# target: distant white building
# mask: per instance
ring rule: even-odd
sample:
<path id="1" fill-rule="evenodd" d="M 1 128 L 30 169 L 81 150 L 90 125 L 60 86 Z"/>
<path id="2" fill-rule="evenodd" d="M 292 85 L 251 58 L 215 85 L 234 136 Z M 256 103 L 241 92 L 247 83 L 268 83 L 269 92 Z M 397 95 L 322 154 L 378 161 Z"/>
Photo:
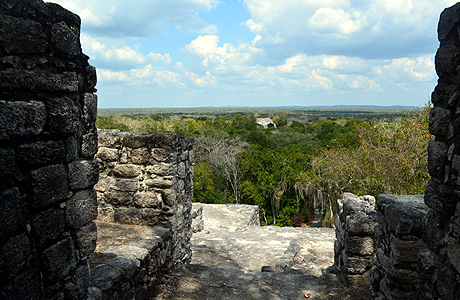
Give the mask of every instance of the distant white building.
<path id="1" fill-rule="evenodd" d="M 265 128 L 263 129 L 267 129 L 269 124 L 273 124 L 273 125 L 276 129 L 276 124 L 274 123 L 272 119 L 268 118 L 256 118 L 256 123 L 261 125 Z"/>

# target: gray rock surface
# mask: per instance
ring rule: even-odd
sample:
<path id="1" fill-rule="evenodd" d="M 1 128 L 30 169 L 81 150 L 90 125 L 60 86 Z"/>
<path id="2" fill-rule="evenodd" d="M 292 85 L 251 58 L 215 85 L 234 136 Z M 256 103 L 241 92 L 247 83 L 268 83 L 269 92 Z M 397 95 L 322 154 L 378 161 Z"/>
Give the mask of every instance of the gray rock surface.
<path id="1" fill-rule="evenodd" d="M 334 250 L 335 230 L 328 228 L 300 228 L 268 226 L 263 227 L 247 224 L 254 212 L 253 207 L 232 205 L 202 205 L 204 228 L 192 236 L 192 264 L 182 265 L 167 277 L 160 289 L 161 293 L 152 299 L 164 300 L 173 299 L 345 299 L 369 299 L 369 287 L 344 287 L 334 274 L 326 271 L 334 263 Z"/>

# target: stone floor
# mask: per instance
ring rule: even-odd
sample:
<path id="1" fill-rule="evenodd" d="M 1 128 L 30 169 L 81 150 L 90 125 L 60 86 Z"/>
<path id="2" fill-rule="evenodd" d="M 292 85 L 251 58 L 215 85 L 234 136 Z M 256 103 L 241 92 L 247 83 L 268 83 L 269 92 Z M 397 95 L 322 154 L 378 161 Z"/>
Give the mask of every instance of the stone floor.
<path id="1" fill-rule="evenodd" d="M 328 228 L 283 228 L 272 226 L 261 227 L 252 225 L 234 225 L 236 221 L 220 219 L 222 211 L 212 211 L 220 207 L 209 208 L 205 206 L 203 210 L 204 230 L 193 235 L 192 240 L 193 257 L 192 264 L 181 266 L 168 276 L 161 288 L 161 292 L 153 299 L 161 300 L 178 299 L 343 299 L 370 299 L 369 287 L 344 287 L 333 273 L 325 271 L 333 265 L 335 231 Z"/>

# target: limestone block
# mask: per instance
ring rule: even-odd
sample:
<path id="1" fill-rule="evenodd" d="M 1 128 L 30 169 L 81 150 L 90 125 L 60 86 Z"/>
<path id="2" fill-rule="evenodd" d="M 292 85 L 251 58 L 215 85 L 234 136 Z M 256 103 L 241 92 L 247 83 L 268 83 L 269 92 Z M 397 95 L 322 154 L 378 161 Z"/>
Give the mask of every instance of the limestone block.
<path id="1" fill-rule="evenodd" d="M 116 149 L 120 148 L 122 145 L 123 140 L 119 130 L 104 130 L 98 129 L 98 143 L 99 147 L 115 148 Z"/>
<path id="2" fill-rule="evenodd" d="M 156 161 L 165 162 L 172 162 L 173 157 L 173 153 L 169 150 L 162 148 L 155 148 L 151 150 L 151 154 L 153 158 L 154 157 Z"/>
<path id="3" fill-rule="evenodd" d="M 70 271 L 76 267 L 76 259 L 74 245 L 72 238 L 68 237 L 63 240 L 44 250 L 43 253 L 42 261 L 45 272 L 46 278 L 51 282 L 55 281 L 59 278 L 62 278 L 69 274 Z"/>
<path id="4" fill-rule="evenodd" d="M 36 242 L 40 246 L 42 246 L 57 239 L 64 232 L 65 226 L 65 222 L 64 211 L 61 209 L 49 209 L 40 213 L 33 218 L 31 225 L 32 233 Z"/>
<path id="5" fill-rule="evenodd" d="M 170 188 L 172 185 L 173 184 L 172 179 L 170 176 L 161 177 L 157 176 L 156 178 L 150 179 L 145 180 L 145 183 L 149 186 L 160 188 Z"/>
<path id="6" fill-rule="evenodd" d="M 146 170 L 148 173 L 157 175 L 162 176 L 167 176 L 171 175 L 171 166 L 170 164 L 162 163 L 155 163 L 157 164 L 147 166 L 146 169 Z"/>
<path id="7" fill-rule="evenodd" d="M 129 193 L 129 192 L 113 190 L 112 189 L 106 192 L 105 192 L 102 199 L 106 202 L 117 206 L 121 206 L 125 205 L 126 206 L 130 204 L 132 202 L 134 193 Z"/>
<path id="8" fill-rule="evenodd" d="M 353 274 L 362 274 L 369 270 L 372 266 L 373 256 L 349 256 L 343 251 L 342 256 L 344 267 L 348 273 Z"/>
<path id="9" fill-rule="evenodd" d="M 29 263 L 32 257 L 31 246 L 28 238 L 26 234 L 21 234 L 11 238 L 3 244 L 0 250 L 1 255 L 3 262 L 0 266 L 0 279 L 7 280 L 19 274 Z"/>
<path id="10" fill-rule="evenodd" d="M 391 243 L 390 247 L 391 249 L 391 258 L 394 260 L 395 264 L 404 263 L 416 263 L 418 259 L 418 253 L 422 250 L 427 249 L 427 245 L 421 239 L 414 241 L 405 241 L 399 238 L 392 235 L 390 239 Z"/>
<path id="11" fill-rule="evenodd" d="M 67 96 L 65 97 L 49 99 L 46 103 L 49 115 L 49 124 L 51 132 L 60 135 L 67 136 L 72 134 L 76 132 L 80 125 L 80 112 L 77 106 L 78 98 L 72 98 Z"/>
<path id="12" fill-rule="evenodd" d="M 430 111 L 429 128 L 429 132 L 433 135 L 437 135 L 446 136 L 451 116 L 451 114 L 450 110 L 439 107 L 435 107 Z"/>
<path id="13" fill-rule="evenodd" d="M 148 208 L 124 207 L 120 207 L 118 208 L 114 208 L 114 221 L 117 222 L 127 224 L 132 224 L 149 225 L 153 226 L 157 225 L 161 225 L 161 219 L 164 215 L 163 211 L 158 209 Z"/>
<path id="14" fill-rule="evenodd" d="M 397 236 L 411 234 L 415 235 L 419 235 L 423 232 L 423 228 L 424 218 L 427 212 L 427 208 L 424 202 L 422 197 L 418 198 L 414 198 L 415 201 L 409 198 L 405 199 L 400 196 L 397 202 L 386 206 L 384 211 L 386 218 L 387 223 L 390 230 L 394 231 Z"/>
<path id="15" fill-rule="evenodd" d="M 365 256 L 373 255 L 375 249 L 374 248 L 374 242 L 372 237 L 367 236 L 361 237 L 363 236 L 353 236 L 348 234 L 345 238 L 345 248 L 348 254 L 354 254 L 358 255 Z"/>
<path id="16" fill-rule="evenodd" d="M 377 224 L 375 213 L 369 214 L 362 212 L 357 212 L 346 217 L 346 229 L 350 235 L 374 235 L 374 229 Z"/>
<path id="17" fill-rule="evenodd" d="M 359 197 L 353 194 L 349 193 L 344 193 L 342 197 L 341 201 L 343 205 L 343 210 L 345 214 L 345 215 L 349 215 L 353 212 L 360 211 L 364 212 L 368 212 L 372 210 L 374 210 L 375 202 L 375 198 L 372 196 L 365 196 Z"/>
<path id="18" fill-rule="evenodd" d="M 81 154 L 84 158 L 91 159 L 92 159 L 94 155 L 98 152 L 97 135 L 94 133 L 90 133 L 82 136 L 81 143 Z"/>
<path id="19" fill-rule="evenodd" d="M 78 228 L 84 225 L 93 220 L 97 217 L 97 198 L 95 190 L 84 190 L 74 194 L 66 203 L 65 211 L 66 221 L 67 225 L 73 228 Z"/>
<path id="20" fill-rule="evenodd" d="M 83 115 L 85 122 L 86 127 L 88 128 L 92 128 L 93 127 L 97 117 L 97 102 L 98 100 L 97 95 L 90 93 L 85 93 L 83 97 Z"/>
<path id="21" fill-rule="evenodd" d="M 36 207 L 45 207 L 56 203 L 67 198 L 68 190 L 67 177 L 67 173 L 63 165 L 52 165 L 37 169 L 31 172 L 32 178 L 33 200 L 33 205 Z"/>
<path id="22" fill-rule="evenodd" d="M 27 221 L 27 212 L 26 203 L 27 199 L 25 195 L 20 192 L 18 188 L 10 188 L 12 189 L 7 189 L 0 192 L 0 240 L 4 240 L 8 238 L 17 231 L 21 228 L 25 228 Z"/>
<path id="23" fill-rule="evenodd" d="M 119 191 L 128 192 L 135 192 L 138 190 L 138 186 L 139 184 L 138 180 L 130 179 L 121 179 L 117 178 L 113 183 L 112 188 Z"/>
<path id="24" fill-rule="evenodd" d="M 456 45 L 452 43 L 450 43 L 438 48 L 435 58 L 435 65 L 437 74 L 439 77 L 450 74 L 455 73 L 456 69 L 455 69 L 458 64 L 456 60 L 459 53 L 459 48 L 455 46 Z"/>
<path id="25" fill-rule="evenodd" d="M 130 154 L 128 162 L 129 161 L 130 163 L 142 165 L 146 164 L 150 161 L 151 157 L 151 155 L 149 151 L 145 148 L 140 148 L 136 149 L 133 149 Z"/>
<path id="26" fill-rule="evenodd" d="M 431 176 L 438 178 L 444 178 L 444 173 L 445 167 L 447 163 L 447 155 L 448 147 L 445 143 L 437 141 L 430 141 L 428 145 L 428 169 Z"/>
<path id="27" fill-rule="evenodd" d="M 24 162 L 30 164 L 52 164 L 61 163 L 64 161 L 66 152 L 63 141 L 38 141 L 33 143 L 25 144 L 19 146 L 16 151 L 16 157 L 19 161 Z"/>
<path id="28" fill-rule="evenodd" d="M 2 18 L 0 18 L 0 47 L 10 54 L 33 54 L 42 53 L 46 51 L 48 47 L 48 39 L 42 28 L 41 24 L 32 20 L 28 20 L 21 18 L 5 15 L 2 14 Z"/>
<path id="29" fill-rule="evenodd" d="M 16 170 L 16 165 L 15 152 L 10 148 L 0 148 L 0 168 L 3 172 L 0 172 L 0 182 L 6 185 L 7 185 L 7 181 L 11 181 L 12 180 Z"/>
<path id="30" fill-rule="evenodd" d="M 100 175 L 100 177 L 97 183 L 94 187 L 95 190 L 99 192 L 105 192 L 109 190 L 112 184 L 110 177 Z"/>
<path id="31" fill-rule="evenodd" d="M 98 150 L 96 157 L 104 161 L 111 162 L 116 161 L 118 158 L 118 150 L 104 147 L 99 147 Z"/>
<path id="32" fill-rule="evenodd" d="M 141 167 L 137 165 L 131 164 L 118 164 L 114 167 L 113 171 L 115 175 L 120 177 L 127 178 L 137 177 L 137 176 L 141 175 Z"/>
<path id="33" fill-rule="evenodd" d="M 41 299 L 42 295 L 42 278 L 40 273 L 38 269 L 33 268 L 29 268 L 24 272 L 15 277 L 14 282 L 2 289 L 2 296 L 6 299 Z"/>
<path id="34" fill-rule="evenodd" d="M 95 223 L 91 221 L 87 224 L 83 226 L 76 230 L 75 234 L 76 238 L 75 243 L 77 250 L 79 250 L 81 256 L 87 257 L 93 253 L 96 247 L 97 232 L 97 228 Z"/>
<path id="35" fill-rule="evenodd" d="M 138 148 L 145 147 L 149 139 L 149 135 L 145 134 L 131 134 L 124 137 L 124 142 L 125 146 L 131 148 L 135 149 Z"/>
<path id="36" fill-rule="evenodd" d="M 183 178 L 182 179 L 186 178 L 186 170 L 185 163 L 181 162 L 180 162 L 178 166 L 177 173 L 178 171 L 179 178 Z"/>
<path id="37" fill-rule="evenodd" d="M 90 92 L 95 92 L 95 87 L 97 83 L 97 78 L 96 71 L 95 67 L 91 66 L 87 66 L 85 69 L 86 80 L 87 90 L 85 91 Z"/>
<path id="38" fill-rule="evenodd" d="M 82 160 L 80 161 L 76 161 L 69 164 L 69 185 L 71 189 L 82 189 L 94 186 L 97 182 L 99 177 L 99 168 L 97 162 L 94 160 Z"/>
<path id="39" fill-rule="evenodd" d="M 52 45 L 57 53 L 64 55 L 67 57 L 74 57 L 81 54 L 80 37 L 80 33 L 79 28 L 73 28 L 68 26 L 65 22 L 61 21 L 52 25 L 51 30 L 51 37 Z"/>
<path id="40" fill-rule="evenodd" d="M 49 92 L 65 92 L 67 93 L 78 92 L 78 77 L 76 72 L 53 73 L 48 71 L 38 70 L 31 71 L 8 69 L 9 70 L 0 71 L 0 88 L 7 90 L 29 90 L 33 91 L 37 90 Z"/>
<path id="41" fill-rule="evenodd" d="M 154 192 L 141 192 L 134 195 L 133 201 L 136 206 L 144 208 L 161 208 L 162 202 L 161 197 L 162 196 Z"/>
<path id="42" fill-rule="evenodd" d="M 42 132 L 46 122 L 47 114 L 46 108 L 43 102 L 35 101 L 8 101 L 0 100 L 0 139 L 5 139 L 14 135 L 18 136 L 37 135 Z"/>

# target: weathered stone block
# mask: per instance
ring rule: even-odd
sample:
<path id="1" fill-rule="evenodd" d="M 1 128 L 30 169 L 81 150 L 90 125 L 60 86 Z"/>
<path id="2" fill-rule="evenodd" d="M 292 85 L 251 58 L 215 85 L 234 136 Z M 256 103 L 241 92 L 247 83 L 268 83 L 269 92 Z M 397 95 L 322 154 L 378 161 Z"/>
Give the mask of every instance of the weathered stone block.
<path id="1" fill-rule="evenodd" d="M 77 228 L 82 226 L 93 220 L 97 217 L 97 198 L 95 190 L 84 190 L 79 192 L 78 192 L 67 201 L 66 204 L 65 213 L 67 225 L 73 228 Z"/>
<path id="2" fill-rule="evenodd" d="M 157 225 L 161 225 L 161 219 L 164 215 L 163 211 L 158 209 L 148 208 L 124 207 L 114 208 L 114 221 L 117 222 L 127 224 L 132 224 L 149 225 L 153 226 Z"/>
<path id="3" fill-rule="evenodd" d="M 0 192 L 0 241 L 8 238 L 16 232 L 25 227 L 27 222 L 28 216 L 28 212 L 26 208 L 27 196 L 21 193 L 18 188 L 11 188 Z"/>
<path id="4" fill-rule="evenodd" d="M 123 143 L 122 135 L 121 135 L 119 130 L 104 130 L 98 129 L 98 143 L 99 147 L 113 148 L 117 149 L 121 147 Z"/>
<path id="5" fill-rule="evenodd" d="M 16 172 L 15 152 L 10 148 L 0 148 L 0 168 L 3 172 L 0 172 L 0 182 L 1 182 L 5 184 L 6 187 L 7 185 L 7 181 L 11 181 L 13 177 Z M 1 187 L 1 183 L 0 184 Z"/>
<path id="6" fill-rule="evenodd" d="M 387 223 L 390 230 L 394 231 L 397 236 L 410 234 L 415 235 L 419 235 L 423 232 L 424 218 L 427 212 L 427 208 L 422 197 L 411 197 L 403 198 L 403 196 L 398 196 L 398 202 L 387 205 L 384 210 Z"/>
<path id="7" fill-rule="evenodd" d="M 83 157 L 91 160 L 98 151 L 97 139 L 97 135 L 94 133 L 90 133 L 82 136 L 81 149 L 81 153 Z"/>
<path id="8" fill-rule="evenodd" d="M 150 138 L 150 136 L 146 134 L 130 134 L 132 135 L 128 135 L 124 136 L 124 140 L 125 146 L 131 148 L 135 149 L 138 148 L 145 147 L 147 143 Z"/>
<path id="9" fill-rule="evenodd" d="M 51 92 L 65 92 L 69 93 L 74 92 L 78 92 L 78 77 L 76 72 L 53 73 L 48 71 L 38 70 L 31 71 L 8 69 L 9 70 L 0 71 L 0 88 L 7 90 L 37 90 Z"/>
<path id="10" fill-rule="evenodd" d="M 111 290 L 114 286 L 119 284 L 122 282 L 123 274 L 123 270 L 120 268 L 107 265 L 99 265 L 101 266 L 96 266 L 93 270 L 91 277 L 90 285 L 97 288 L 104 294 Z"/>
<path id="11" fill-rule="evenodd" d="M 435 107 L 430 111 L 429 130 L 431 134 L 435 135 L 439 135 L 446 136 L 451 116 L 451 114 L 450 110 L 439 107 Z"/>
<path id="12" fill-rule="evenodd" d="M 4 299 L 41 299 L 42 290 L 41 286 L 42 280 L 41 275 L 38 269 L 31 267 L 24 272 L 15 277 L 15 279 L 12 283 L 5 286 L 0 291 L 1 294 Z M 6 273 L 10 272 L 8 270 Z"/>
<path id="13" fill-rule="evenodd" d="M 6 15 L 2 15 L 0 19 L 0 48 L 5 50 L 6 53 L 13 54 L 36 54 L 45 52 L 48 47 L 48 39 L 40 23 L 34 21 Z"/>
<path id="14" fill-rule="evenodd" d="M 365 256 L 373 255 L 374 251 L 375 251 L 373 238 L 368 236 L 360 237 L 362 236 L 357 236 L 347 235 L 345 238 L 345 248 L 348 254 L 354 254 L 358 255 Z"/>
<path id="15" fill-rule="evenodd" d="M 32 232 L 36 242 L 40 246 L 42 246 L 57 239 L 64 231 L 65 227 L 65 222 L 64 211 L 61 209 L 50 209 L 42 212 L 34 217 L 32 221 Z"/>
<path id="16" fill-rule="evenodd" d="M 171 169 L 171 165 L 170 164 L 159 163 L 149 166 L 146 167 L 146 171 L 151 174 L 153 174 L 161 176 L 170 176 L 172 171 Z"/>
<path id="17" fill-rule="evenodd" d="M 445 167 L 447 163 L 447 157 L 448 147 L 445 143 L 437 141 L 430 141 L 428 145 L 428 169 L 431 176 L 441 179 L 444 179 L 444 175 Z"/>
<path id="18" fill-rule="evenodd" d="M 97 154 L 97 158 L 98 158 L 104 161 L 111 162 L 116 161 L 118 158 L 118 150 L 104 147 L 99 147 Z"/>
<path id="19" fill-rule="evenodd" d="M 396 264 L 412 263 L 416 263 L 418 259 L 418 253 L 422 250 L 427 249 L 427 245 L 421 239 L 413 241 L 406 241 L 392 235 L 390 240 L 391 256 L 395 263 Z"/>
<path id="20" fill-rule="evenodd" d="M 46 122 L 47 114 L 46 108 L 43 102 L 35 101 L 6 101 L 0 100 L 0 139 L 5 139 L 11 136 L 18 136 L 37 135 L 42 132 Z"/>
<path id="21" fill-rule="evenodd" d="M 165 162 L 172 162 L 173 158 L 172 152 L 170 150 L 162 148 L 154 148 L 156 149 L 152 149 L 152 156 L 154 157 L 156 161 Z"/>
<path id="22" fill-rule="evenodd" d="M 76 267 L 76 259 L 74 245 L 72 239 L 68 237 L 43 251 L 43 255 L 42 260 L 45 271 L 46 277 L 49 282 L 53 282 L 60 278 L 62 278 L 67 275 L 70 271 Z"/>
<path id="23" fill-rule="evenodd" d="M 369 270 L 372 266 L 373 256 L 351 256 L 347 255 L 344 250 L 342 257 L 344 266 L 344 267 L 348 273 L 353 274 L 362 274 Z"/>
<path id="24" fill-rule="evenodd" d="M 135 205 L 139 207 L 146 208 L 161 208 L 162 202 L 161 197 L 162 196 L 154 192 L 140 192 L 135 195 L 133 200 Z"/>
<path id="25" fill-rule="evenodd" d="M 33 205 L 36 207 L 45 207 L 54 204 L 67 198 L 68 190 L 67 173 L 63 165 L 51 165 L 35 170 L 31 172 L 33 189 Z"/>
<path id="26" fill-rule="evenodd" d="M 369 214 L 362 212 L 356 212 L 346 217 L 346 229 L 350 235 L 374 235 L 374 229 L 377 224 L 375 213 Z"/>
<path id="27" fill-rule="evenodd" d="M 76 239 L 75 241 L 77 250 L 79 250 L 82 256 L 88 256 L 92 254 L 96 248 L 97 230 L 96 224 L 94 222 L 90 222 L 77 230 L 76 231 Z"/>
<path id="28" fill-rule="evenodd" d="M 75 190 L 82 189 L 94 186 L 97 182 L 99 177 L 99 168 L 97 162 L 94 160 L 84 160 L 80 161 L 76 161 L 70 164 L 69 165 L 69 184 L 70 188 Z"/>
<path id="29" fill-rule="evenodd" d="M 113 184 L 113 188 L 119 191 L 130 192 L 135 192 L 138 190 L 138 186 L 139 184 L 138 180 L 128 179 L 116 179 Z"/>
<path id="30" fill-rule="evenodd" d="M 49 99 L 46 104 L 48 109 L 49 117 L 49 124 L 51 132 L 60 135 L 67 136 L 72 134 L 76 132 L 80 125 L 80 112 L 77 106 L 78 100 L 77 98 L 64 97 L 60 98 Z"/>
<path id="31" fill-rule="evenodd" d="M 130 154 L 129 158 L 129 162 L 134 164 L 138 164 L 142 165 L 146 164 L 150 161 L 152 156 L 151 155 L 149 151 L 145 148 L 141 148 L 137 149 L 133 149 Z"/>
<path id="32" fill-rule="evenodd" d="M 57 53 L 65 55 L 67 57 L 74 57 L 81 54 L 80 37 L 79 27 L 77 28 L 68 27 L 65 22 L 61 21 L 52 25 L 51 30 L 51 37 L 52 45 Z"/>
<path id="33" fill-rule="evenodd" d="M 88 66 L 85 68 L 86 82 L 87 87 L 86 91 L 89 92 L 95 92 L 95 87 L 97 83 L 97 79 L 96 70 L 93 66 Z"/>
<path id="34" fill-rule="evenodd" d="M 106 192 L 105 192 L 102 199 L 106 202 L 117 206 L 128 205 L 132 202 L 133 198 L 133 193 L 128 193 L 124 191 L 110 190 Z"/>
<path id="35" fill-rule="evenodd" d="M 0 277 L 1 281 L 7 280 L 17 275 L 24 270 L 31 260 L 32 256 L 31 250 L 31 246 L 28 238 L 26 234 L 20 234 L 20 235 L 13 237 L 3 244 L 1 250 L 2 262 L 3 262 L 0 266 Z"/>
<path id="36" fill-rule="evenodd" d="M 64 143 L 61 141 L 39 141 L 34 143 L 21 145 L 17 148 L 16 152 L 16 156 L 18 160 L 29 164 L 52 164 L 61 163 L 64 161 L 66 152 L 65 151 Z"/>
<path id="37" fill-rule="evenodd" d="M 131 164 L 117 164 L 113 169 L 114 174 L 117 176 L 127 178 L 137 177 L 137 176 L 141 175 L 141 167 L 137 165 Z"/>
<path id="38" fill-rule="evenodd" d="M 173 183 L 171 179 L 172 178 L 164 177 L 154 177 L 156 178 L 144 180 L 146 181 L 144 182 L 149 186 L 160 188 L 169 188 L 171 187 Z"/>
<path id="39" fill-rule="evenodd" d="M 93 127 L 97 117 L 97 102 L 98 100 L 97 95 L 95 95 L 91 93 L 85 93 L 83 99 L 83 114 L 87 128 L 91 128 Z"/>

